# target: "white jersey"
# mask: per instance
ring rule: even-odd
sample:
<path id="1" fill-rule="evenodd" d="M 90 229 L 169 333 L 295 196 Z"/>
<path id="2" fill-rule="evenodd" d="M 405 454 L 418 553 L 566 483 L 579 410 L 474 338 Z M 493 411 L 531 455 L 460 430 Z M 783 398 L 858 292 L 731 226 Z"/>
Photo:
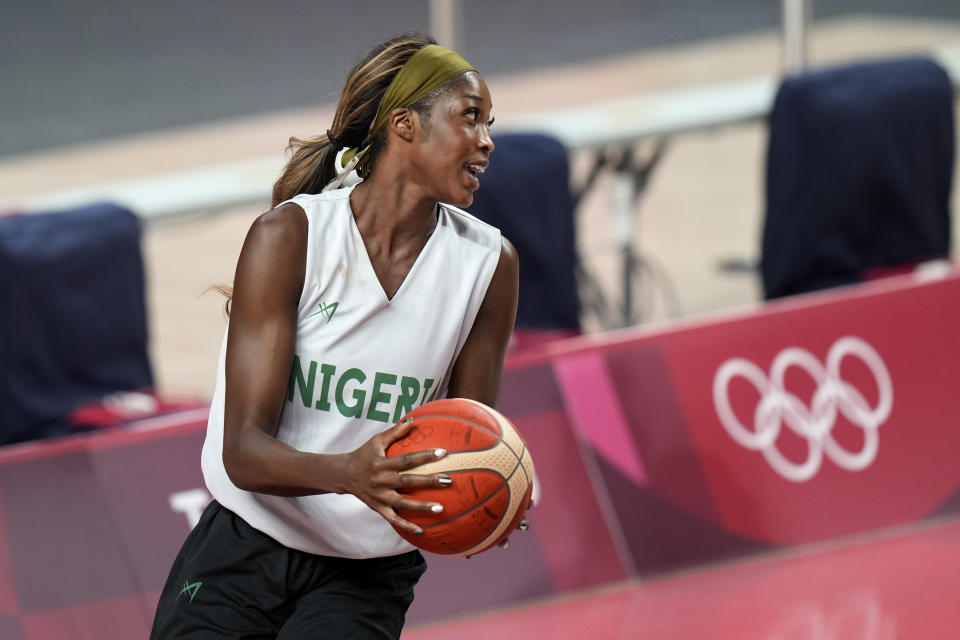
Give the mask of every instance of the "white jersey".
<path id="1" fill-rule="evenodd" d="M 499 260 L 501 242 L 500 231 L 449 205 L 439 205 L 437 225 L 393 299 L 388 299 L 374 271 L 349 205 L 350 188 L 293 198 L 305 211 L 309 224 L 305 280 L 298 307 L 295 352 L 287 396 L 275 437 L 302 451 L 330 453 L 350 452 L 397 421 L 408 411 L 430 399 L 444 397 L 452 366 L 470 331 Z M 288 498 L 243 491 L 232 485 L 222 463 L 226 339 L 224 339 L 201 464 L 207 485 L 214 498 L 256 528 L 291 548 L 327 556 L 365 558 L 392 555 L 413 549 L 381 516 L 352 495 L 329 494 Z"/>

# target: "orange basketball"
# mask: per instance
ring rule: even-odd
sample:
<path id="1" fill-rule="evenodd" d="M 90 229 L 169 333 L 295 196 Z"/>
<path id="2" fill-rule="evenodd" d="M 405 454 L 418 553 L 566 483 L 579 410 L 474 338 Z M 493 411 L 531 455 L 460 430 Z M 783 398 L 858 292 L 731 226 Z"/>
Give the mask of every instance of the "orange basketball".
<path id="1" fill-rule="evenodd" d="M 403 492 L 413 499 L 440 503 L 445 509 L 438 514 L 399 510 L 399 515 L 423 528 L 423 536 L 397 530 L 399 534 L 417 547 L 433 553 L 455 556 L 475 555 L 505 540 L 517 527 L 530 503 L 534 470 L 531 456 L 520 434 L 508 419 L 495 410 L 479 402 L 466 399 L 444 399 L 425 403 L 402 418 L 415 422 L 405 437 L 392 443 L 387 450 L 387 457 L 444 447 L 448 453 L 444 458 L 420 466 L 408 472 L 420 474 L 444 473 L 453 479 L 452 485 L 441 488 L 423 488 Z"/>

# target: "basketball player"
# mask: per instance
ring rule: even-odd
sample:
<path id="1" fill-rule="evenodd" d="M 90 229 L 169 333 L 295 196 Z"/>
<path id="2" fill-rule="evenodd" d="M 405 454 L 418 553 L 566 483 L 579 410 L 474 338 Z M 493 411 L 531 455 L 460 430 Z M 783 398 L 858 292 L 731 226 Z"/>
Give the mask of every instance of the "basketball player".
<path id="1" fill-rule="evenodd" d="M 391 526 L 423 533 L 396 511 L 441 511 L 440 504 L 405 499 L 397 489 L 450 486 L 449 476 L 400 474 L 446 454 L 440 449 L 387 459 L 384 450 L 410 428 L 397 420 L 414 407 L 437 397 L 467 397 L 493 406 L 498 398 L 505 349 L 515 320 L 519 263 L 512 247 L 496 229 L 449 205 L 469 206 L 493 150 L 490 94 L 481 75 L 460 56 L 420 36 L 402 36 L 381 44 L 349 73 L 330 131 L 310 140 L 291 139 L 292 157 L 273 189 L 274 208 L 254 221 L 239 256 L 227 329 L 202 457 L 205 481 L 215 499 L 183 545 L 160 598 L 152 638 L 397 638 L 426 562 Z"/>

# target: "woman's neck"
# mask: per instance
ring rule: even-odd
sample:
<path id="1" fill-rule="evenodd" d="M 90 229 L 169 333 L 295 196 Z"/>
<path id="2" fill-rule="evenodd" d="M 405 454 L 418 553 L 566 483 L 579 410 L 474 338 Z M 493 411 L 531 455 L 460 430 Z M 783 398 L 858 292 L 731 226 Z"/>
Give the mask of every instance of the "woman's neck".
<path id="1" fill-rule="evenodd" d="M 399 176 L 393 177 L 383 174 L 378 176 L 376 170 L 369 179 L 356 186 L 351 193 L 350 204 L 357 227 L 369 249 L 374 247 L 378 253 L 386 251 L 387 255 L 412 250 L 418 252 L 435 228 L 437 203 L 418 194 L 416 189 L 410 188 Z"/>

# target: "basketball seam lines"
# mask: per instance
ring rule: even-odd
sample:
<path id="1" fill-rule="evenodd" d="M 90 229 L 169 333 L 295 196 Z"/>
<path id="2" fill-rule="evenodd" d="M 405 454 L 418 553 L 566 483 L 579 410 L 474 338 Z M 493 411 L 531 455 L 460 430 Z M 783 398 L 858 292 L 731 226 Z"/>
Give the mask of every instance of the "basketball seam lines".
<path id="1" fill-rule="evenodd" d="M 471 513 L 481 508 L 504 488 L 510 489 L 510 482 L 518 468 L 522 468 L 528 485 L 532 482 L 523 464 L 522 460 L 527 451 L 526 443 L 518 432 L 521 446 L 519 454 L 503 436 L 501 421 L 489 413 L 484 412 L 501 427 L 501 433 L 497 434 L 482 424 L 459 415 L 437 414 L 419 415 L 413 418 L 414 425 L 418 420 L 430 418 L 439 418 L 459 420 L 476 427 L 495 437 L 497 441 L 489 447 L 478 449 L 472 449 L 461 451 L 467 453 L 489 451 L 502 444 L 516 457 L 516 465 L 506 478 L 492 469 L 462 469 L 455 471 L 447 471 L 446 474 L 463 473 L 474 471 L 483 471 L 492 472 L 501 477 L 502 481 L 487 497 L 467 510 L 445 520 L 426 525 L 420 525 L 424 530 L 446 524 Z M 455 552 L 451 555 L 461 555 L 482 544 L 491 537 L 492 533 L 474 545 L 466 549 Z M 450 453 L 461 453 L 460 451 Z M 495 532 L 499 527 L 494 528 Z M 510 501 L 508 497 L 508 506 Z"/>
<path id="2" fill-rule="evenodd" d="M 444 414 L 429 414 L 431 415 L 418 416 L 413 419 L 414 425 L 418 419 L 425 418 L 453 418 L 475 426 L 496 437 L 498 441 L 489 447 L 481 449 L 471 449 L 467 451 L 490 451 L 491 450 L 502 443 L 519 461 L 526 449 L 525 442 L 515 426 L 514 431 L 520 439 L 523 446 L 519 455 L 517 452 L 506 439 L 504 439 L 502 434 L 497 434 L 482 424 L 460 416 L 451 416 Z M 460 451 L 450 452 L 453 453 L 459 453 Z"/>
<path id="3" fill-rule="evenodd" d="M 421 528 L 426 529 L 445 524 L 472 512 L 476 510 L 482 506 L 501 490 L 505 487 L 509 488 L 509 483 L 518 468 L 522 467 L 522 462 L 518 457 L 516 466 L 506 478 L 495 471 L 488 469 L 479 468 L 475 469 L 465 469 L 452 472 L 444 472 L 450 475 L 456 473 L 461 473 L 471 471 L 484 471 L 494 473 L 502 478 L 501 484 L 491 491 L 488 496 L 468 509 L 457 514 L 446 520 L 427 525 L 422 525 Z"/>
<path id="4" fill-rule="evenodd" d="M 464 551 L 458 552 L 462 555 L 467 554 L 476 549 L 480 546 L 494 538 L 495 535 L 502 536 L 503 532 L 501 530 L 502 523 L 505 521 L 502 518 L 501 521 L 493 530 L 489 535 L 485 537 L 478 543 L 472 547 Z M 510 488 L 510 481 L 515 474 L 517 469 L 522 467 L 522 457 L 517 457 L 517 463 L 514 469 L 510 474 L 501 487 L 506 486 L 509 492 Z M 489 544 L 493 543 L 488 543 L 484 549 L 489 548 Z M 524 442 L 524 453 L 526 450 Z M 526 476 L 526 471 L 524 468 L 524 473 Z M 528 486 L 530 482 L 528 477 Z"/>
<path id="5" fill-rule="evenodd" d="M 526 450 L 525 442 L 514 425 L 514 431 L 516 432 L 524 446 L 520 454 L 517 453 L 507 441 L 503 438 L 503 434 L 498 434 L 492 431 L 482 424 L 458 415 L 452 416 L 448 414 L 428 414 L 426 415 L 419 415 L 413 418 L 414 425 L 419 419 L 430 418 L 441 418 L 461 420 L 467 423 L 475 426 L 483 430 L 497 438 L 498 442 L 490 447 L 479 449 L 472 449 L 469 451 L 487 451 L 502 443 L 516 456 L 519 461 L 522 457 L 522 453 Z M 484 412 L 498 424 L 501 422 L 494 416 L 489 414 L 489 412 Z"/>
<path id="6" fill-rule="evenodd" d="M 483 430 L 489 434 L 497 438 L 497 442 L 489 447 L 478 449 L 470 449 L 464 451 L 474 451 L 478 452 L 491 450 L 501 443 L 505 445 L 515 456 L 516 453 L 503 438 L 501 434 L 497 434 L 481 424 L 459 416 L 453 416 L 442 414 L 431 414 L 429 415 L 416 416 L 412 421 L 415 426 L 419 419 L 434 418 L 440 418 L 460 420 L 477 427 Z"/>

